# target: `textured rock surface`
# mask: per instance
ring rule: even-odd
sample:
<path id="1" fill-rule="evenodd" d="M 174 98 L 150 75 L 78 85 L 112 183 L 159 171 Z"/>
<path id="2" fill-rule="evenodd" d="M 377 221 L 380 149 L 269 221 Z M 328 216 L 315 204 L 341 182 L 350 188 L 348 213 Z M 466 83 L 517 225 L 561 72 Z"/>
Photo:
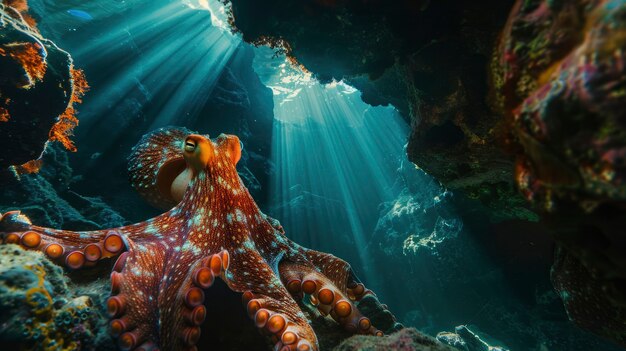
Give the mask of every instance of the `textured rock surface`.
<path id="1" fill-rule="evenodd" d="M 518 1 L 503 35 L 500 49 L 494 63 L 494 79 L 497 95 L 495 99 L 504 113 L 511 117 L 510 140 L 518 156 L 516 179 L 526 198 L 545 212 L 553 213 L 566 210 L 573 205 L 579 207 L 582 212 L 591 213 L 602 205 L 616 206 L 615 202 L 626 200 L 626 135 L 623 130 L 626 120 L 623 110 L 624 77 L 624 58 L 621 53 L 626 43 L 623 39 L 626 27 L 622 19 L 626 13 L 624 1 L 613 0 L 593 3 L 586 1 L 561 2 L 535 1 Z"/>
<path id="2" fill-rule="evenodd" d="M 337 351 L 384 351 L 388 350 L 409 351 L 454 351 L 455 349 L 441 343 L 435 339 L 425 335 L 412 328 L 405 328 L 385 338 L 380 338 L 365 336 L 355 336 L 343 342 L 332 350 Z"/>
<path id="3" fill-rule="evenodd" d="M 43 151 L 48 140 L 59 141 L 69 150 L 76 150 L 69 138 L 78 122 L 75 115 L 74 104 L 80 103 L 80 99 L 88 87 L 82 71 L 74 69 L 72 57 L 60 48 L 52 41 L 42 36 L 36 28 L 34 19 L 27 13 L 28 7 L 25 1 L 5 1 L 0 7 L 0 127 L 2 153 L 0 157 L 0 170 L 12 165 L 21 166 L 17 172 L 28 173 L 36 171 L 40 165 L 35 161 Z M 3 170 L 1 177 L 7 177 Z"/>
<path id="4" fill-rule="evenodd" d="M 439 186 L 435 180 L 420 170 L 415 170 L 413 164 L 405 160 L 400 167 L 396 186 L 402 187 L 395 200 L 380 204 L 380 215 L 374 231 L 373 240 L 388 256 L 398 255 L 415 254 L 420 250 L 437 252 L 437 246 L 447 240 L 456 238 L 463 227 L 463 221 L 454 210 L 454 204 L 453 194 Z"/>
<path id="5" fill-rule="evenodd" d="M 78 194 L 70 189 L 78 178 L 70 167 L 67 153 L 58 144 L 48 147 L 42 158 L 44 165 L 39 173 L 23 175 L 18 178 L 11 176 L 3 181 L 4 194 L 0 199 L 0 212 L 6 212 L 12 210 L 20 210 L 34 221 L 43 225 L 67 229 L 84 230 L 91 230 L 103 227 L 116 227 L 124 224 L 124 219 L 121 215 L 106 204 L 98 197 L 89 197 Z"/>
<path id="6" fill-rule="evenodd" d="M 6 349 L 20 349 L 24 347 L 30 350 L 110 350 L 111 341 L 106 332 L 107 327 L 106 320 L 98 294 L 78 294 L 74 287 L 70 287 L 68 279 L 61 268 L 48 261 L 41 253 L 26 251 L 15 245 L 0 245 L 0 339 Z"/>
<path id="7" fill-rule="evenodd" d="M 363 101 L 375 105 L 393 103 L 412 124 L 408 153 L 411 160 L 452 190 L 461 189 L 469 196 L 480 200 L 492 210 L 492 220 L 513 218 L 537 219 L 517 192 L 512 179 L 513 163 L 497 144 L 498 132 L 496 125 L 503 118 L 488 105 L 488 65 L 497 35 L 504 24 L 512 1 L 464 2 L 451 0 L 439 1 L 361 1 L 357 0 L 296 2 L 276 0 L 261 3 L 250 0 L 234 0 L 233 5 L 234 23 L 247 41 L 258 42 L 287 43 L 289 53 L 323 81 L 343 79 L 363 92 Z"/>
<path id="8" fill-rule="evenodd" d="M 508 144 L 517 157 L 516 180 L 525 197 L 541 212 L 562 249 L 558 253 L 552 276 L 555 286 L 563 298 L 570 317 L 581 326 L 626 345 L 626 327 L 624 323 L 626 312 L 626 238 L 623 229 L 626 224 L 626 123 L 624 91 L 626 80 L 622 50 L 626 46 L 625 33 L 626 2 L 608 0 L 595 2 L 583 1 L 558 2 L 542 1 L 518 1 L 503 33 L 499 51 L 494 60 L 494 86 L 496 90 L 496 102 L 510 122 Z"/>
<path id="9" fill-rule="evenodd" d="M 444 332 L 438 333 L 436 339 L 441 342 L 462 351 L 509 351 L 501 346 L 491 346 L 478 335 L 464 325 L 455 327 L 455 332 Z"/>

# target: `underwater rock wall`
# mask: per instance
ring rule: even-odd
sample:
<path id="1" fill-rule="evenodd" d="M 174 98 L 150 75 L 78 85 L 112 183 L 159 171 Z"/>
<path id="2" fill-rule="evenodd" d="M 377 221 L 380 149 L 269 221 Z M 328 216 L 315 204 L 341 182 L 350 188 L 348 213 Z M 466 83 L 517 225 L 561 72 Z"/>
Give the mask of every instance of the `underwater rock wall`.
<path id="1" fill-rule="evenodd" d="M 44 165 L 38 173 L 32 174 L 25 174 L 18 177 L 11 176 L 3 180 L 3 195 L 0 199 L 0 213 L 18 209 L 38 224 L 54 227 L 78 230 L 93 230 L 103 227 L 116 227 L 124 224 L 125 220 L 118 212 L 103 202 L 101 198 L 84 196 L 72 190 L 75 184 L 81 178 L 70 168 L 68 155 L 61 145 L 52 145 L 47 147 L 41 158 Z"/>
<path id="2" fill-rule="evenodd" d="M 2 178 L 7 177 L 6 168 L 10 166 L 19 166 L 15 171 L 21 173 L 36 172 L 41 165 L 37 160 L 43 151 L 48 140 L 60 141 L 68 150 L 75 150 L 74 145 L 69 139 L 72 130 L 78 123 L 75 115 L 74 104 L 79 103 L 82 95 L 88 87 L 81 71 L 74 69 L 72 57 L 50 40 L 44 37 L 38 32 L 34 19 L 26 12 L 28 8 L 25 1 L 9 1 L 4 4 L 0 3 L 0 130 L 3 136 L 0 146 L 3 151 L 0 157 L 0 166 L 3 170 Z"/>
<path id="3" fill-rule="evenodd" d="M 488 106 L 488 66 L 497 36 L 504 24 L 513 1 L 489 1 L 480 3 L 450 0 L 442 1 L 320 1 L 298 2 L 275 0 L 261 3 L 250 0 L 233 0 L 232 5 L 234 24 L 246 41 L 286 46 L 286 52 L 323 82 L 342 79 L 362 92 L 364 101 L 373 105 L 393 104 L 412 125 L 408 150 L 409 158 L 451 190 L 462 190 L 466 195 L 480 200 L 491 209 L 494 220 L 515 218 L 537 219 L 515 188 L 512 176 L 513 163 L 495 142 L 498 132 L 494 127 L 502 117 Z"/>
<path id="4" fill-rule="evenodd" d="M 523 194 L 543 216 L 546 224 L 561 248 L 557 252 L 552 278 L 571 319 L 581 326 L 626 346 L 626 271 L 624 229 L 626 222 L 626 141 L 623 91 L 626 78 L 623 56 L 626 8 L 625 1 L 608 0 L 595 2 L 583 1 L 562 2 L 534 1 L 518 1 L 503 32 L 499 49 L 493 63 L 495 101 L 509 123 L 507 144 L 516 158 L 516 181 Z"/>

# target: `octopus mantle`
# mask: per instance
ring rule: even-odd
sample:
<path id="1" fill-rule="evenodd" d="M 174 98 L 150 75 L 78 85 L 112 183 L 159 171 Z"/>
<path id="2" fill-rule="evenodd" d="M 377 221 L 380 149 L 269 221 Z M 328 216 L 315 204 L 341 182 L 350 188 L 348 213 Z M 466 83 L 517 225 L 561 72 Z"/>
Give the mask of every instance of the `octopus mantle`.
<path id="1" fill-rule="evenodd" d="M 242 153 L 238 137 L 223 134 L 212 141 L 208 136 L 194 134 L 185 129 L 171 127 L 157 130 L 143 137 L 128 159 L 132 185 L 152 204 L 170 210 L 147 221 L 119 228 L 85 232 L 57 230 L 32 225 L 27 217 L 16 211 L 5 213 L 0 220 L 0 233 L 3 243 L 19 244 L 29 249 L 41 250 L 51 259 L 71 269 L 93 266 L 101 259 L 118 257 L 111 274 L 111 296 L 107 301 L 107 310 L 111 317 L 110 328 L 122 350 L 195 350 L 207 312 L 204 303 L 204 292 L 219 276 L 233 291 L 241 293 L 248 313 L 258 327 L 272 336 L 277 350 L 318 350 L 319 346 L 314 332 L 301 309 L 302 304 L 315 305 L 321 314 L 330 316 L 349 331 L 362 334 L 383 335 L 358 310 L 354 302 L 371 293 L 355 278 L 348 263 L 332 255 L 304 248 L 287 238 L 279 223 L 261 212 L 237 174 L 236 165 Z"/>

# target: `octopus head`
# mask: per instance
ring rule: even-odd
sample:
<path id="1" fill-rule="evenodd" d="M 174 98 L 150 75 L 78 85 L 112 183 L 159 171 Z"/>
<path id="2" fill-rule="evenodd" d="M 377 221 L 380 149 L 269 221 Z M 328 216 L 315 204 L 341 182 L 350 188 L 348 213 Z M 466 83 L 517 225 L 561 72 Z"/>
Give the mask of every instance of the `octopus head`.
<path id="1" fill-rule="evenodd" d="M 236 176 L 236 165 L 241 158 L 242 150 L 241 142 L 237 136 L 222 134 L 212 140 L 208 135 L 197 134 L 183 128 L 174 128 L 170 127 L 157 130 L 144 136 L 134 149 L 129 158 L 131 183 L 147 201 L 156 207 L 166 209 L 172 207 L 181 201 L 189 185 L 195 177 L 204 174 L 208 177 L 219 175 L 223 178 L 227 177 Z"/>
<path id="2" fill-rule="evenodd" d="M 241 157 L 241 143 L 238 137 L 233 135 L 220 134 L 214 142 L 206 136 L 197 134 L 190 134 L 185 139 L 183 146 L 183 155 L 188 167 L 197 173 L 206 170 L 210 172 L 215 166 L 214 161 L 221 158 L 220 156 L 225 157 L 228 161 L 226 164 L 236 165 Z"/>

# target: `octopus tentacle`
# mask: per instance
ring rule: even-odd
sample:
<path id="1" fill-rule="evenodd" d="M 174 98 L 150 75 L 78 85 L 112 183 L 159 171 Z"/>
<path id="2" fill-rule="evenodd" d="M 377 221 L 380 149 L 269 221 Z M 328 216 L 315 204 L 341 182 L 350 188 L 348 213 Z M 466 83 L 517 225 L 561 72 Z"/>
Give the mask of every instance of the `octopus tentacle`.
<path id="1" fill-rule="evenodd" d="M 311 263 L 325 276 L 342 292 L 350 297 L 350 299 L 358 301 L 368 294 L 375 295 L 372 291 L 368 289 L 361 283 L 356 278 L 349 263 L 331 254 L 321 252 L 309 249 L 306 249 L 306 254 Z"/>
<path id="2" fill-rule="evenodd" d="M 249 290 L 244 293 L 242 298 L 248 314 L 258 328 L 270 334 L 275 344 L 275 350 L 288 351 L 306 351 L 318 349 L 316 336 L 302 313 L 292 313 L 298 309 L 297 303 L 283 289 L 277 287 L 271 291 L 266 291 L 262 293 L 254 293 Z"/>
<path id="3" fill-rule="evenodd" d="M 118 259 L 111 274 L 111 295 L 106 303 L 107 312 L 112 319 L 109 324 L 111 334 L 118 339 L 118 346 L 123 350 L 156 350 L 159 341 L 158 336 L 158 316 L 155 312 L 157 308 L 159 287 L 161 282 L 161 277 L 152 270 L 148 271 L 137 267 L 150 267 L 161 271 L 164 267 L 164 262 L 159 253 L 164 251 L 162 245 L 157 243 L 145 246 L 139 246 L 131 242 L 129 251 L 121 255 Z"/>
<path id="4" fill-rule="evenodd" d="M 86 266 L 91 266 L 101 259 L 110 258 L 120 255 L 125 249 L 125 241 L 124 237 L 129 230 L 122 228 L 84 232 L 78 232 L 58 230 L 32 225 L 26 216 L 22 215 L 19 211 L 12 211 L 4 214 L 0 219 L 0 237 L 5 244 L 11 243 L 18 244 L 27 249 L 42 251 L 52 260 L 63 264 L 70 269 L 76 269 Z"/>
<path id="5" fill-rule="evenodd" d="M 274 349 L 284 351 L 313 351 L 319 349 L 317 339 L 313 330 L 296 302 L 282 284 L 272 269 L 258 253 L 249 251 L 245 253 L 240 253 L 232 257 L 233 264 L 231 269 L 225 275 L 226 282 L 232 290 L 243 293 L 243 302 L 249 316 L 261 330 L 271 335 L 276 344 Z"/>
<path id="6" fill-rule="evenodd" d="M 188 272 L 184 280 L 180 281 L 180 284 L 172 284 L 162 289 L 168 297 L 162 304 L 161 321 L 164 325 L 169 325 L 174 327 L 161 330 L 161 344 L 165 349 L 182 350 L 194 350 L 201 335 L 201 327 L 206 317 L 207 311 L 204 304 L 205 296 L 204 291 L 212 286 L 216 278 L 223 277 L 224 273 L 228 267 L 229 256 L 227 251 L 223 251 L 197 260 L 184 269 Z M 169 296 L 174 296 L 174 300 L 169 300 Z M 182 262 L 187 262 L 183 257 Z"/>
<path id="7" fill-rule="evenodd" d="M 279 266 L 279 272 L 284 285 L 296 296 L 300 297 L 304 294 L 309 297 L 310 303 L 317 307 L 318 311 L 324 316 L 329 315 L 347 330 L 353 333 L 367 334 L 379 336 L 383 335 L 382 331 L 378 330 L 373 326 L 368 318 L 361 314 L 358 309 L 351 300 L 355 299 L 350 297 L 334 284 L 331 280 L 311 266 L 287 261 L 282 261 Z M 348 294 L 355 289 L 347 289 Z"/>

